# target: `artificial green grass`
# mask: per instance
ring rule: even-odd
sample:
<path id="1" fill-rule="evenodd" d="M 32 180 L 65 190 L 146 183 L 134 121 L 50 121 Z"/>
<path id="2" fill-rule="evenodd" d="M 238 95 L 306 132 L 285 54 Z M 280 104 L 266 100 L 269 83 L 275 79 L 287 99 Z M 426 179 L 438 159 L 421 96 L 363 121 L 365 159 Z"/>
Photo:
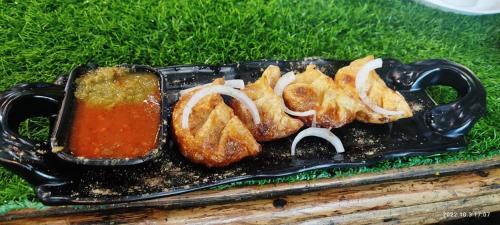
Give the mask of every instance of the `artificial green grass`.
<path id="1" fill-rule="evenodd" d="M 31 1 L 10 1 L 0 0 L 0 90 L 5 90 L 17 83 L 53 81 L 56 76 L 66 73 L 78 64 L 92 62 L 104 65 L 127 63 L 146 64 L 154 66 L 181 64 L 218 64 L 260 59 L 298 59 L 311 56 L 335 59 L 356 59 L 368 54 L 399 59 L 406 63 L 432 58 L 444 58 L 460 63 L 468 67 L 478 75 L 487 90 L 488 114 L 475 125 L 468 136 L 469 149 L 458 153 L 437 155 L 430 157 L 413 157 L 381 163 L 374 167 L 343 170 L 321 170 L 278 179 L 246 182 L 240 184 L 282 182 L 340 176 L 425 164 L 453 162 L 459 160 L 474 160 L 499 154 L 500 139 L 497 128 L 500 121 L 500 25 L 500 15 L 475 17 L 451 14 L 424 7 L 413 2 L 393 0 L 363 1 L 342 0 L 336 1 L 186 1 L 182 0 L 162 1 L 147 0 L 131 1 L 78 1 L 74 0 L 58 1 L 45 0 Z M 2 210 L 23 207 L 38 207 L 32 190 L 26 182 L 0 167 L 0 202 L 4 203 Z M 43 139 L 49 134 L 44 121 L 38 118 L 22 124 L 20 129 L 24 136 Z M 431 93 L 442 103 L 454 99 L 456 94 L 445 88 L 432 88 Z"/>

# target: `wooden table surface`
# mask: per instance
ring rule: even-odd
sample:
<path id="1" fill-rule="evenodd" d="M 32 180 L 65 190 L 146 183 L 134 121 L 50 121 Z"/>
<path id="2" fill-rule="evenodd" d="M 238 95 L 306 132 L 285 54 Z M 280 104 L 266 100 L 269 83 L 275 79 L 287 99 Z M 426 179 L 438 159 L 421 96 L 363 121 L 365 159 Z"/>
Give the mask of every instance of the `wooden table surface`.
<path id="1" fill-rule="evenodd" d="M 42 210 L 34 210 L 30 209 L 14 211 L 0 217 L 3 224 L 92 224 L 112 221 L 118 223 L 136 222 L 175 224 L 224 224 L 229 223 L 262 224 L 295 223 L 318 224 L 376 224 L 385 223 L 424 224 L 463 218 L 473 218 L 488 217 L 492 213 L 500 210 L 500 157 L 470 162 L 460 162 L 452 164 L 423 166 L 365 174 L 350 177 L 257 186 L 237 187 L 222 191 L 210 190 L 196 192 L 146 201 L 99 206 L 70 206 L 52 207 Z"/>

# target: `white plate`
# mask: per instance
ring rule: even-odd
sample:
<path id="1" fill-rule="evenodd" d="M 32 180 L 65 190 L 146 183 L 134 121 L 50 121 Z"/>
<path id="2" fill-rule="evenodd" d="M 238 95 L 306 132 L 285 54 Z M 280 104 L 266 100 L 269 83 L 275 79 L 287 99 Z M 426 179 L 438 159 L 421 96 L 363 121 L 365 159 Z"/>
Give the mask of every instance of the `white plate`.
<path id="1" fill-rule="evenodd" d="M 416 1 L 428 6 L 440 9 L 444 11 L 448 11 L 468 15 L 480 15 L 493 14 L 500 13 L 500 0 L 416 0 Z"/>

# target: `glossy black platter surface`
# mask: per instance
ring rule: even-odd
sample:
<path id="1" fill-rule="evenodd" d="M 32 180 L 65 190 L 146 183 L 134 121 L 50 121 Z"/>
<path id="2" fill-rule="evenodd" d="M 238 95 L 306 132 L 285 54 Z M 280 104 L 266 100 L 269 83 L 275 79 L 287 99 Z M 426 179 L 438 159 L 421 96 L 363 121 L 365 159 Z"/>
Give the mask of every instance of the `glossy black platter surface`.
<path id="1" fill-rule="evenodd" d="M 343 142 L 347 152 L 337 155 L 331 145 L 314 137 L 306 138 L 299 143 L 296 157 L 290 157 L 290 147 L 294 136 L 277 141 L 262 143 L 262 154 L 255 158 L 246 159 L 226 168 L 210 169 L 190 163 L 179 153 L 169 127 L 171 110 L 179 96 L 178 92 L 183 89 L 210 82 L 217 77 L 229 79 L 242 79 L 248 82 L 256 80 L 268 65 L 279 65 L 284 73 L 291 70 L 302 71 L 310 63 L 316 64 L 325 74 L 333 76 L 339 68 L 348 65 L 348 61 L 308 59 L 299 61 L 259 61 L 219 66 L 190 65 L 159 68 L 153 69 L 160 76 L 162 84 L 162 133 L 167 137 L 158 154 L 139 164 L 131 165 L 124 163 L 120 165 L 82 165 L 62 158 L 52 153 L 48 142 L 36 142 L 24 139 L 15 132 L 21 121 L 32 116 L 45 116 L 50 118 L 52 127 L 56 130 L 69 121 L 57 117 L 61 108 L 70 107 L 63 100 L 66 94 L 65 85 L 67 81 L 63 76 L 54 84 L 28 84 L 14 87 L 0 96 L 0 109 L 1 141 L 0 163 L 23 177 L 36 187 L 37 197 L 46 204 L 54 205 L 67 204 L 102 204 L 142 200 L 183 193 L 222 184 L 249 179 L 278 177 L 315 169 L 363 166 L 371 165 L 382 160 L 406 156 L 435 154 L 440 152 L 464 150 L 466 146 L 464 136 L 474 124 L 486 111 L 486 93 L 480 82 L 470 70 L 458 64 L 444 60 L 428 60 L 406 65 L 392 59 L 384 59 L 384 66 L 377 70 L 388 86 L 399 91 L 406 98 L 414 113 L 414 117 L 382 125 L 355 123 L 333 130 Z M 458 92 L 458 99 L 445 105 L 436 105 L 424 89 L 433 85 L 445 85 L 453 87 Z M 90 65 L 82 65 L 74 70 L 82 70 Z"/>

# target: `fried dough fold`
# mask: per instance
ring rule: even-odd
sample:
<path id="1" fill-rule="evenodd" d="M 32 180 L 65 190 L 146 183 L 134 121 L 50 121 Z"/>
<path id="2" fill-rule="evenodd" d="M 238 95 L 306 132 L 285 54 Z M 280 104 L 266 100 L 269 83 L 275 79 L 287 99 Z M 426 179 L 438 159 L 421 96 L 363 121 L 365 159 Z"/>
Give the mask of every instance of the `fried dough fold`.
<path id="1" fill-rule="evenodd" d="M 307 66 L 305 71 L 296 76 L 296 80 L 285 88 L 283 95 L 286 104 L 292 111 L 301 111 L 316 110 L 316 124 L 318 127 L 337 128 L 353 121 L 356 117 L 356 113 L 360 107 L 359 101 L 350 93 L 346 93 L 336 84 L 334 80 L 317 69 L 315 65 L 312 64 Z M 312 123 L 313 115 L 306 117 L 300 117 L 309 127 Z"/>
<path id="2" fill-rule="evenodd" d="M 404 114 L 394 115 L 385 115 L 375 112 L 365 104 L 361 100 L 355 86 L 356 75 L 363 65 L 372 60 L 374 56 L 369 56 L 364 58 L 353 61 L 350 65 L 342 68 L 337 72 L 334 79 L 326 75 L 319 70 L 312 64 L 307 66 L 305 71 L 297 75 L 295 81 L 285 88 L 283 96 L 286 104 L 292 111 L 299 111 L 316 110 L 316 122 L 318 127 L 337 128 L 356 120 L 367 123 L 373 123 L 377 124 L 386 123 L 413 116 L 411 109 L 401 94 L 387 87 L 384 82 L 375 71 L 371 71 L 367 80 L 368 89 L 367 96 L 377 105 L 385 109 L 393 111 L 402 111 Z M 300 117 L 310 127 L 314 116 Z"/>
<path id="3" fill-rule="evenodd" d="M 412 117 L 413 115 L 412 110 L 402 95 L 398 92 L 388 87 L 378 74 L 373 70 L 369 74 L 367 81 L 368 88 L 367 93 L 368 98 L 370 98 L 373 103 L 387 110 L 394 111 L 401 111 L 403 114 L 393 115 L 385 115 L 375 112 L 365 104 L 360 104 L 360 108 L 356 114 L 356 120 L 367 123 L 372 123 L 379 124 L 392 122 L 404 118 Z M 374 56 L 371 55 L 351 62 L 349 66 L 344 67 L 337 71 L 335 77 L 335 81 L 338 86 L 342 87 L 344 91 L 357 98 L 361 102 L 355 86 L 355 82 L 358 71 L 368 62 L 373 60 Z"/>
<path id="4" fill-rule="evenodd" d="M 224 103 L 223 98 L 218 94 L 211 94 L 202 98 L 192 110 L 189 119 L 189 127 L 185 129 L 181 127 L 181 119 L 184 108 L 191 97 L 195 93 L 200 90 L 194 90 L 180 97 L 174 108 L 172 115 L 172 124 L 175 138 L 177 141 L 181 153 L 192 162 L 210 167 L 222 167 L 239 161 L 244 158 L 258 155 L 261 151 L 261 146 L 257 142 L 248 129 L 234 113 L 232 109 Z M 217 84 L 224 84 L 224 79 L 217 79 L 212 83 Z"/>
<path id="5" fill-rule="evenodd" d="M 303 122 L 290 116 L 284 112 L 281 103 L 281 98 L 274 93 L 274 86 L 281 75 L 280 68 L 276 66 L 269 66 L 258 80 L 245 86 L 245 87 L 242 91 L 256 104 L 262 122 L 258 125 L 255 124 L 249 111 L 241 102 L 233 99 L 230 104 L 236 114 L 250 131 L 257 141 L 271 141 L 289 136 L 295 133 L 303 126 Z"/>

